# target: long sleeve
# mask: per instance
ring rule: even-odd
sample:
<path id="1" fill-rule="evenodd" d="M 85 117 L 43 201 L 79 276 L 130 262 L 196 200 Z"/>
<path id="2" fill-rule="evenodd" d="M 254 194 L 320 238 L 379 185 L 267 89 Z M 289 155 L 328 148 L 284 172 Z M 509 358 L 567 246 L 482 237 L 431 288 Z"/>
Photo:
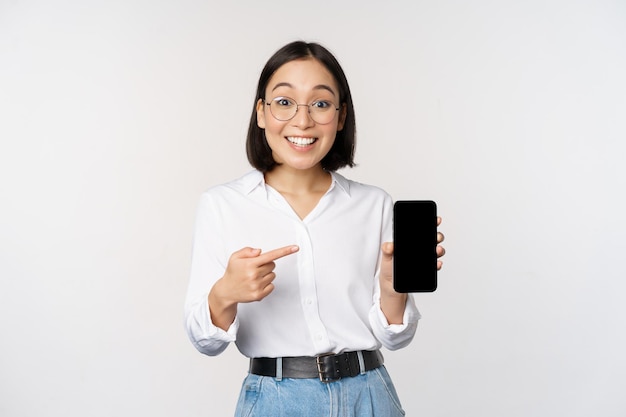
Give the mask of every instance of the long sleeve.
<path id="1" fill-rule="evenodd" d="M 204 354 L 212 356 L 217 355 L 224 351 L 230 343 L 235 341 L 239 324 L 237 318 L 226 332 L 211 323 L 208 301 L 208 294 L 215 281 L 221 277 L 225 269 L 225 265 L 219 259 L 223 251 L 217 247 L 215 236 L 218 236 L 216 217 L 216 211 L 212 205 L 208 195 L 204 194 L 201 198 L 197 212 L 193 243 L 190 279 L 185 305 L 185 328 L 189 338 L 198 351 Z"/>
<path id="2" fill-rule="evenodd" d="M 389 324 L 380 306 L 380 286 L 379 282 L 380 266 L 380 256 L 378 262 L 376 278 L 374 288 L 373 304 L 369 312 L 369 321 L 373 334 L 384 347 L 390 350 L 396 350 L 407 346 L 412 340 L 416 332 L 418 321 L 421 316 L 416 306 L 412 294 L 408 295 L 403 317 L 403 324 Z M 387 196 L 385 200 L 382 216 L 381 244 L 393 240 L 393 203 L 391 197 Z"/>
<path id="3" fill-rule="evenodd" d="M 396 350 L 407 346 L 412 340 L 415 334 L 419 320 L 421 316 L 414 303 L 413 297 L 409 294 L 407 301 L 403 317 L 403 324 L 389 324 L 386 319 L 380 307 L 379 299 L 375 300 L 374 304 L 369 314 L 369 321 L 375 336 L 385 348 L 392 350 Z"/>

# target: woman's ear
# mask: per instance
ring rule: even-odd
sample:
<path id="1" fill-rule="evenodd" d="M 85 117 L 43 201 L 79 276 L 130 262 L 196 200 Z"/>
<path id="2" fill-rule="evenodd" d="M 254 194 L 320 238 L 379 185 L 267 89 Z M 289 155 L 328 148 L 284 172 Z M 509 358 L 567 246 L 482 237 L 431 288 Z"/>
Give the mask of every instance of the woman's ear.
<path id="1" fill-rule="evenodd" d="M 345 103 L 343 104 L 342 104 L 340 109 L 339 112 L 339 116 L 337 128 L 337 131 L 341 131 L 343 129 L 347 115 L 347 108 Z"/>
<path id="2" fill-rule="evenodd" d="M 265 104 L 263 99 L 259 99 L 257 102 L 256 106 L 257 124 L 259 128 L 264 129 L 265 127 Z"/>

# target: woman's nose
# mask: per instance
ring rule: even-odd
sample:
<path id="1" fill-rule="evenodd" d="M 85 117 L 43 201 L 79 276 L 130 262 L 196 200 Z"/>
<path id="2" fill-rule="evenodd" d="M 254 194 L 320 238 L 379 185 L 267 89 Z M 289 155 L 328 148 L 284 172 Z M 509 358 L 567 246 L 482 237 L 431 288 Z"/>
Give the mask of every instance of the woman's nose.
<path id="1" fill-rule="evenodd" d="M 315 123 L 311 117 L 309 110 L 310 110 L 309 106 L 304 104 L 299 104 L 297 108 L 296 114 L 293 118 L 292 121 L 296 126 L 301 127 L 309 127 L 315 124 Z"/>

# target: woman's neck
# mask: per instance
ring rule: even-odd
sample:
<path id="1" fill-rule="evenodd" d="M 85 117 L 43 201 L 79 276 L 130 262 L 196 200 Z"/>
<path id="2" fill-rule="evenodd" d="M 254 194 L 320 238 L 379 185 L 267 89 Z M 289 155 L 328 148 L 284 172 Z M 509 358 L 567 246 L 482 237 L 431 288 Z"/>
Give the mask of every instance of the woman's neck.
<path id="1" fill-rule="evenodd" d="M 322 169 L 300 170 L 294 170 L 287 167 L 280 166 L 265 174 L 265 182 L 281 194 L 301 220 L 304 220 L 314 209 L 330 187 L 331 183 L 331 177 L 330 173 Z"/>
<path id="2" fill-rule="evenodd" d="M 314 193 L 327 192 L 331 182 L 331 174 L 320 167 L 307 170 L 298 170 L 283 166 L 277 166 L 271 171 L 265 173 L 265 182 L 282 194 L 298 195 Z"/>

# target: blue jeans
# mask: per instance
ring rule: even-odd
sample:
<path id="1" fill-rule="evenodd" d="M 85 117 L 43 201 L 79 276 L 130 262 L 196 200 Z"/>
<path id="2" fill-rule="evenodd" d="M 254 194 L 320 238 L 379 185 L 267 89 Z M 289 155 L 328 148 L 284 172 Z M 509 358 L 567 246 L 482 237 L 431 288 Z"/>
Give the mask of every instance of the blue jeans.
<path id="1" fill-rule="evenodd" d="M 244 380 L 240 394 L 235 415 L 237 417 L 401 417 L 405 415 L 392 382 L 384 366 L 355 376 L 324 384 L 318 379 L 294 379 L 288 378 L 280 379 L 250 374 Z"/>

